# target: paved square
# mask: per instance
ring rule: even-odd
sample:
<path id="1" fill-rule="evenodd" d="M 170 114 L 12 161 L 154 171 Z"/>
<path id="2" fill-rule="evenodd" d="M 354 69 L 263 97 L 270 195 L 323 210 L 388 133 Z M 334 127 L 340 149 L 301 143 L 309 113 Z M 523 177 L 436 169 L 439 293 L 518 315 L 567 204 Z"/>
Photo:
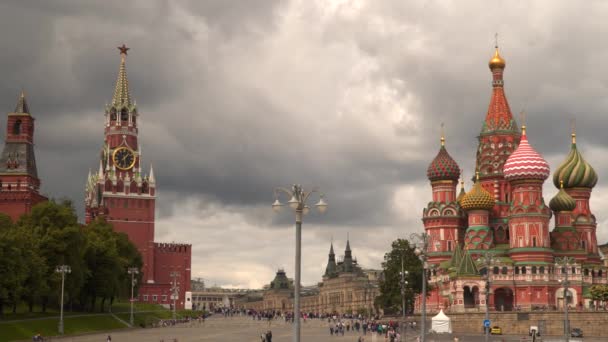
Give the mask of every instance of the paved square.
<path id="1" fill-rule="evenodd" d="M 263 321 L 254 321 L 250 318 L 242 317 L 211 317 L 204 323 L 194 323 L 180 326 L 117 331 L 110 333 L 113 342 L 137 342 L 141 341 L 152 342 L 173 342 L 175 338 L 178 342 L 225 341 L 254 342 L 261 342 L 260 335 L 269 329 L 273 332 L 273 342 L 292 342 L 293 324 L 280 321 L 272 321 L 270 325 Z M 302 322 L 302 342 L 330 342 L 349 341 L 356 342 L 359 334 L 352 332 L 345 332 L 344 336 L 330 336 L 327 321 L 315 320 L 308 320 L 307 324 Z M 426 342 L 443 342 L 454 341 L 454 337 L 458 337 L 460 342 L 479 342 L 484 341 L 484 337 L 480 335 L 476 336 L 463 336 L 458 334 L 453 336 L 445 335 L 435 336 L 429 335 Z M 68 337 L 57 340 L 67 342 L 105 342 L 108 334 L 103 333 L 72 337 Z M 525 341 L 532 341 L 526 336 L 491 336 L 490 342 Z M 369 333 L 365 336 L 365 342 L 385 342 L 384 337 Z M 564 339 L 545 337 L 537 342 L 561 341 Z M 407 334 L 407 341 L 417 341 L 413 334 Z M 585 342 L 600 341 L 603 339 L 590 339 L 584 338 Z M 578 341 L 571 338 L 571 342 Z"/>

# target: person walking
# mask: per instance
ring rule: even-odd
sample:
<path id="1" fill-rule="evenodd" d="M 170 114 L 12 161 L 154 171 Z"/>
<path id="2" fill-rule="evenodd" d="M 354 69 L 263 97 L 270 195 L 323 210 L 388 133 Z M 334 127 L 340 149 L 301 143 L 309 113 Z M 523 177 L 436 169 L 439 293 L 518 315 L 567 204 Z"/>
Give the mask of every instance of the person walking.
<path id="1" fill-rule="evenodd" d="M 106 341 L 107 342 L 111 342 L 112 340 L 111 336 L 109 335 L 108 334 Z"/>
<path id="2" fill-rule="evenodd" d="M 268 330 L 266 334 L 266 342 L 272 342 L 272 334 L 271 330 Z"/>

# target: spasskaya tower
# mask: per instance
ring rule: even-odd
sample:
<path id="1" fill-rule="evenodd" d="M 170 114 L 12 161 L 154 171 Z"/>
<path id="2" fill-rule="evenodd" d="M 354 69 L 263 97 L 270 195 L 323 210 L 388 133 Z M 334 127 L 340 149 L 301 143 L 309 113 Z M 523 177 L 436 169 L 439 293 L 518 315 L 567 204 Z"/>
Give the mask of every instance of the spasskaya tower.
<path id="1" fill-rule="evenodd" d="M 177 301 L 178 307 L 184 307 L 185 301 L 184 291 L 190 291 L 190 279 L 191 245 L 171 243 L 154 243 L 156 183 L 152 166 L 146 175 L 143 170 L 141 145 L 138 141 L 138 132 L 139 113 L 135 101 L 131 98 L 126 70 L 127 47 L 123 44 L 119 48 L 121 60 L 112 100 L 105 108 L 104 131 L 104 142 L 100 152 L 98 171 L 88 175 L 85 193 L 85 219 L 87 224 L 98 217 L 104 217 L 107 222 L 113 225 L 115 231 L 126 233 L 141 253 L 143 261 L 142 278 L 143 283 L 139 290 L 139 300 L 169 305 L 171 301 L 171 283 L 177 278 L 179 297 Z"/>

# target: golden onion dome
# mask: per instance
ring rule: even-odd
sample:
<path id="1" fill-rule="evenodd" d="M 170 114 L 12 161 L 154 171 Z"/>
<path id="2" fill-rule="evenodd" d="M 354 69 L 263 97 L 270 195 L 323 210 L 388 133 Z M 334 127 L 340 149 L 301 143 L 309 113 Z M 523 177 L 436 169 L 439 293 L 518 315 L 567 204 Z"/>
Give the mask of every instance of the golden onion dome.
<path id="1" fill-rule="evenodd" d="M 475 184 L 469 192 L 464 195 L 460 202 L 460 206 L 465 210 L 489 210 L 493 208 L 495 204 L 495 200 L 493 196 L 486 190 L 482 187 L 479 181 L 479 175 L 477 172 L 476 180 Z"/>
<path id="2" fill-rule="evenodd" d="M 506 65 L 506 61 L 500 56 L 498 47 L 496 47 L 494 56 L 493 56 L 489 62 L 489 68 L 492 70 L 496 68 L 499 68 L 504 69 Z"/>

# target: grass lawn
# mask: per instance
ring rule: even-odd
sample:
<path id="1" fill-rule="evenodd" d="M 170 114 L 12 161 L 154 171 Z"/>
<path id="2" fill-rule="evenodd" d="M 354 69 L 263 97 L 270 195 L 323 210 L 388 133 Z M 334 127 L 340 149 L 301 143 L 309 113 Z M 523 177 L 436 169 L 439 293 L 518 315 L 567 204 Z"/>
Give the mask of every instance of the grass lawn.
<path id="1" fill-rule="evenodd" d="M 41 333 L 44 337 L 57 335 L 58 323 L 58 319 L 49 319 L 35 320 L 11 323 L 0 323 L 0 342 L 19 340 L 27 340 L 37 333 Z M 72 334 L 123 328 L 126 326 L 109 315 L 94 315 L 96 316 L 72 317 L 64 317 L 64 324 L 65 334 Z"/>

